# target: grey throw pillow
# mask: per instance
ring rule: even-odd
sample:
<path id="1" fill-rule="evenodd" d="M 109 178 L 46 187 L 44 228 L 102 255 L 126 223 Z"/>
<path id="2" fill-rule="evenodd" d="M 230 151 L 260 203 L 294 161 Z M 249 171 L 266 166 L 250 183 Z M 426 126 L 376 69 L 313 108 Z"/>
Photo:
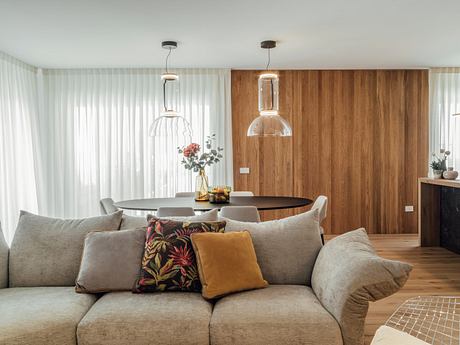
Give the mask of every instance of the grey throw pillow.
<path id="1" fill-rule="evenodd" d="M 76 282 L 76 292 L 97 293 L 115 291 L 128 291 L 132 290 L 140 270 L 145 241 L 145 229 L 139 229 L 102 232 L 93 232 L 88 234 L 85 239 L 84 249 L 79 272 Z"/>
<path id="2" fill-rule="evenodd" d="M 79 269 L 85 237 L 90 231 L 103 231 L 118 230 L 121 222 L 122 211 L 107 215 L 81 219 L 59 219 L 40 216 L 21 211 L 17 229 L 10 249 L 9 272 L 9 287 L 54 286 L 74 286 Z"/>
<path id="3" fill-rule="evenodd" d="M 312 272 L 316 258 L 322 246 L 317 209 L 304 213 L 283 219 L 257 223 L 251 222 L 241 222 L 229 219 L 225 219 L 227 223 L 225 230 L 226 232 L 247 230 L 251 235 L 256 253 L 258 262 L 265 280 L 272 284 L 310 285 Z"/>

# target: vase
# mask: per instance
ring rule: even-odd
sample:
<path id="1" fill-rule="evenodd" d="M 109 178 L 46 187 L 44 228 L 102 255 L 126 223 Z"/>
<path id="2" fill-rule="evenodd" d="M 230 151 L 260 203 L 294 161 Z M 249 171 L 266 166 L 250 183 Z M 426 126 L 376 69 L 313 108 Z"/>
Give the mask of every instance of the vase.
<path id="1" fill-rule="evenodd" d="M 436 179 L 440 179 L 442 178 L 443 170 L 433 170 L 433 178 Z"/>
<path id="2" fill-rule="evenodd" d="M 208 178 L 206 174 L 204 169 L 201 169 L 199 173 L 196 178 L 195 187 L 195 200 L 198 201 L 207 201 L 209 200 L 208 187 L 209 187 Z"/>

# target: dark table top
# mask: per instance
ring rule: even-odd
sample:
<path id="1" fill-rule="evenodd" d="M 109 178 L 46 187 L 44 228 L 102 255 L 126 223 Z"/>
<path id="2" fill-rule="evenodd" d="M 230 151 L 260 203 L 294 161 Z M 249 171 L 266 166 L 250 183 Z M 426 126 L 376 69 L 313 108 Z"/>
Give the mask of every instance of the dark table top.
<path id="1" fill-rule="evenodd" d="M 173 198 L 160 198 L 140 199 L 121 201 L 115 203 L 115 206 L 119 208 L 133 210 L 148 210 L 154 211 L 161 207 L 191 207 L 197 211 L 207 211 L 213 209 L 220 209 L 225 206 L 256 206 L 260 210 L 270 210 L 296 208 L 308 205 L 312 203 L 312 200 L 306 198 L 294 197 L 270 196 L 239 196 L 230 198 L 230 203 L 222 204 L 212 204 L 206 201 L 196 201 L 192 198 L 183 197 Z"/>

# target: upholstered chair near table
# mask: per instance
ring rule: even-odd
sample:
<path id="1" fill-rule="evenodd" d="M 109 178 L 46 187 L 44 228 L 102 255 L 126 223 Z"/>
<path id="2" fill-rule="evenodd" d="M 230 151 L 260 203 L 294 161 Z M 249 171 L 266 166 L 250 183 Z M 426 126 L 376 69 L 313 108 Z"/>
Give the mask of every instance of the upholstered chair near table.
<path id="1" fill-rule="evenodd" d="M 111 198 L 105 198 L 100 200 L 100 204 L 101 214 L 103 215 L 107 214 L 111 214 L 118 211 L 119 210 L 118 208 L 114 206 L 114 200 Z"/>
<path id="2" fill-rule="evenodd" d="M 321 195 L 319 196 L 318 196 L 313 205 L 311 209 L 313 210 L 318 209 L 319 213 L 319 220 L 321 236 L 321 239 L 324 245 L 324 229 L 321 225 L 321 224 L 327 216 L 327 210 L 328 198 L 325 196 Z"/>
<path id="3" fill-rule="evenodd" d="M 123 213 L 122 220 L 120 227 L 121 230 L 143 227 L 147 226 L 146 217 L 140 216 L 134 216 Z M 120 210 L 114 205 L 113 199 L 109 198 L 105 198 L 100 200 L 100 205 L 101 215 L 109 215 Z"/>
<path id="4" fill-rule="evenodd" d="M 250 191 L 233 191 L 230 193 L 230 197 L 234 197 L 247 196 L 254 196 L 254 193 Z"/>
<path id="5" fill-rule="evenodd" d="M 255 206 L 223 206 L 220 212 L 221 217 L 230 219 L 238 221 L 249 222 L 260 222 L 260 216 L 258 211 Z"/>
<path id="6" fill-rule="evenodd" d="M 157 218 L 158 217 L 184 217 L 193 216 L 196 214 L 195 213 L 192 207 L 159 207 L 156 213 Z"/>
<path id="7" fill-rule="evenodd" d="M 193 192 L 177 192 L 175 195 L 176 198 L 181 197 L 186 197 L 191 198 L 195 196 L 195 193 Z"/>

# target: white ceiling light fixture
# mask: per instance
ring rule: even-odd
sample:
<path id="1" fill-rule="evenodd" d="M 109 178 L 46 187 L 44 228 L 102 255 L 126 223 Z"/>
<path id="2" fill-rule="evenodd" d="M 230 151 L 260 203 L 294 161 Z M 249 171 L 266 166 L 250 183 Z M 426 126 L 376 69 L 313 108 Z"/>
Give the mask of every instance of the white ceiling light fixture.
<path id="1" fill-rule="evenodd" d="M 259 76 L 258 85 L 258 102 L 259 116 L 252 121 L 247 131 L 247 136 L 261 136 L 265 137 L 270 136 L 279 136 L 288 137 L 292 136 L 292 130 L 289 122 L 279 115 L 279 79 L 278 74 L 269 70 L 270 60 L 270 49 L 275 48 L 276 46 L 276 41 L 268 40 L 261 42 L 261 48 L 267 49 L 268 57 L 266 71 Z"/>
<path id="2" fill-rule="evenodd" d="M 168 66 L 169 58 L 173 49 L 177 49 L 177 42 L 173 41 L 162 41 L 162 48 L 169 50 L 166 58 L 165 67 L 165 71 L 161 76 L 163 96 L 163 109 L 160 115 L 152 124 L 148 133 L 152 136 L 184 136 L 186 139 L 191 138 L 192 133 L 190 124 L 180 113 L 179 107 L 180 103 L 180 99 L 179 76 L 176 74 L 169 71 Z"/>

